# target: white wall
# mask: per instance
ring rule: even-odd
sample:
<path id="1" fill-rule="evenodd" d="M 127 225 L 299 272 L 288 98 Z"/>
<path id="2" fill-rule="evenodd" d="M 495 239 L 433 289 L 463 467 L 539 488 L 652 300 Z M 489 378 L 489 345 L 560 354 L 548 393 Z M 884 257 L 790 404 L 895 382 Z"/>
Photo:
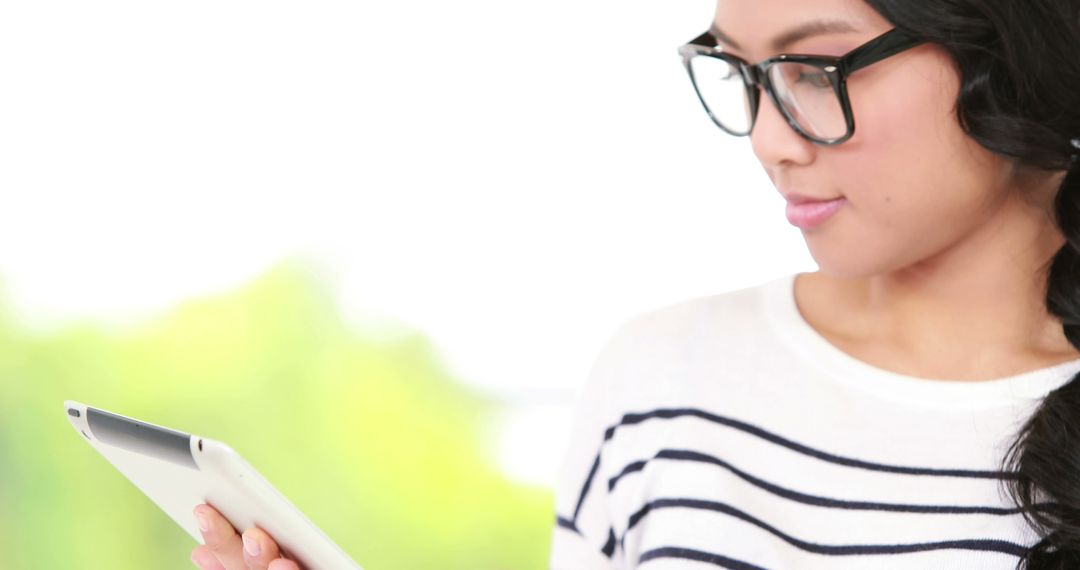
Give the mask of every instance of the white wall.
<path id="1" fill-rule="evenodd" d="M 782 201 L 750 151 L 749 140 L 729 138 L 707 121 L 675 52 L 678 46 L 704 30 L 712 16 L 712 2 L 437 0 L 382 2 L 272 1 L 38 1 L 5 4 L 0 21 L 0 278 L 26 322 L 44 328 L 87 316 L 112 324 L 136 321 L 181 299 L 238 285 L 289 254 L 304 254 L 322 261 L 357 324 L 401 321 L 430 333 L 457 375 L 514 403 L 514 411 L 492 437 L 504 464 L 515 476 L 548 483 L 566 434 L 550 425 L 564 425 L 567 406 L 600 344 L 619 322 L 637 312 L 692 296 L 738 288 L 792 271 L 814 269 L 798 231 L 785 222 Z"/>

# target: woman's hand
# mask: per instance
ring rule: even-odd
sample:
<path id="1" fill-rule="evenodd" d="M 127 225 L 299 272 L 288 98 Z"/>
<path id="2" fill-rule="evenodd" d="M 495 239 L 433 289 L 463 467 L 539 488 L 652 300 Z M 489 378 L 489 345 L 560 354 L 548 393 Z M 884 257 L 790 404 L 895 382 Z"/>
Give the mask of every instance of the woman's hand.
<path id="1" fill-rule="evenodd" d="M 283 558 L 276 542 L 264 531 L 256 527 L 248 528 L 241 537 L 227 520 L 215 509 L 206 504 L 200 504 L 193 510 L 201 530 L 205 544 L 197 546 L 192 552 L 191 559 L 201 570 L 302 570 L 296 562 Z"/>

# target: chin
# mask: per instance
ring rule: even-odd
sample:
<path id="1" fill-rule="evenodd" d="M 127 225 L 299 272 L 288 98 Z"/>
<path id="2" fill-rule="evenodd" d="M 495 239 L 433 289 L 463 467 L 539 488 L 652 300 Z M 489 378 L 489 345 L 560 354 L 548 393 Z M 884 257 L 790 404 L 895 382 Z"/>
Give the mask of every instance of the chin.
<path id="1" fill-rule="evenodd" d="M 890 266 L 882 257 L 878 256 L 867 250 L 859 250 L 849 247 L 816 247 L 810 246 L 809 250 L 818 267 L 819 272 L 834 279 L 845 280 L 866 278 L 886 273 L 890 270 Z"/>

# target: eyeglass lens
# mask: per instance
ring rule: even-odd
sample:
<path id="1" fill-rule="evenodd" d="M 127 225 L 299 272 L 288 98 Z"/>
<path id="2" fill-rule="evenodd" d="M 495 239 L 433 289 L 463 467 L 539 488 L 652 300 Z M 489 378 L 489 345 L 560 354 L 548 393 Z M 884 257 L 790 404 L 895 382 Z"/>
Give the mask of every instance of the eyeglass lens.
<path id="1" fill-rule="evenodd" d="M 819 67 L 795 62 L 775 62 L 768 69 L 767 73 L 783 110 L 810 136 L 825 140 L 839 138 L 845 135 L 847 126 L 841 103 L 828 75 Z M 745 83 L 737 67 L 722 59 L 708 56 L 695 56 L 689 62 L 695 85 L 705 106 L 714 119 L 734 134 L 747 135 L 751 125 L 752 113 Z"/>

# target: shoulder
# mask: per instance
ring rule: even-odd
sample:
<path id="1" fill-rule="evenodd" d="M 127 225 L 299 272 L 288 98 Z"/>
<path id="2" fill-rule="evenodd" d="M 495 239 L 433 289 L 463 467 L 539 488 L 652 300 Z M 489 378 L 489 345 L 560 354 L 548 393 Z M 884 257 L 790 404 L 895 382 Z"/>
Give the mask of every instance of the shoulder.
<path id="1" fill-rule="evenodd" d="M 776 293 L 792 276 L 784 276 L 723 292 L 693 297 L 653 307 L 632 315 L 621 323 L 611 338 L 625 344 L 638 346 L 677 345 L 711 336 L 738 333 L 761 325 L 769 295 Z"/>
<path id="2" fill-rule="evenodd" d="M 603 346 L 594 364 L 593 375 L 602 377 L 601 382 L 608 383 L 614 390 L 651 392 L 663 384 L 670 387 L 676 378 L 693 375 L 706 363 L 744 355 L 768 335 L 765 313 L 768 296 L 777 292 L 791 276 L 785 276 L 718 293 L 693 297 L 653 307 L 632 315 L 619 324 Z"/>

